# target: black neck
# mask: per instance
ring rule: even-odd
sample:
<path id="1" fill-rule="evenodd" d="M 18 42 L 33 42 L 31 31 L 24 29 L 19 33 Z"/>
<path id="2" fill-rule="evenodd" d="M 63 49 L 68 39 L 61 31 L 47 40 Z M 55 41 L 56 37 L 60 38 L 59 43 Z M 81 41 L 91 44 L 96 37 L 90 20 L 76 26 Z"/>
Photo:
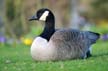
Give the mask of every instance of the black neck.
<path id="1" fill-rule="evenodd" d="M 55 22 L 54 17 L 50 18 L 52 17 L 48 18 L 47 19 L 45 23 L 45 26 L 44 30 L 40 36 L 43 38 L 47 39 L 49 41 L 51 37 L 55 31 Z"/>

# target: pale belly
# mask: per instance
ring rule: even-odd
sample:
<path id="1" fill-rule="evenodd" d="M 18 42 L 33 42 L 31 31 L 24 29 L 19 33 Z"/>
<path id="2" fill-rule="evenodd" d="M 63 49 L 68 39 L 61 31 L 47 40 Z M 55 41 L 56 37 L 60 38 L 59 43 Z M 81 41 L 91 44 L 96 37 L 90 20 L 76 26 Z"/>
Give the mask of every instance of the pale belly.
<path id="1" fill-rule="evenodd" d="M 46 61 L 48 60 L 55 59 L 53 58 L 54 48 L 51 42 L 49 43 L 47 40 L 40 37 L 37 37 L 33 42 L 31 46 L 31 55 L 34 60 Z"/>

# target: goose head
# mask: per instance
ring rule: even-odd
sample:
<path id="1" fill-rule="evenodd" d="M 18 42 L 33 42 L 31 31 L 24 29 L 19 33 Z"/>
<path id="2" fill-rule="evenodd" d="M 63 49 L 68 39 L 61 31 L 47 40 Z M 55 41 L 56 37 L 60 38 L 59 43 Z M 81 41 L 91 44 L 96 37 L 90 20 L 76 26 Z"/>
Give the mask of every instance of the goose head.
<path id="1" fill-rule="evenodd" d="M 43 9 L 39 9 L 34 16 L 33 16 L 28 20 L 31 21 L 36 20 L 41 21 L 54 23 L 55 21 L 54 15 L 53 14 L 50 10 L 46 8 L 41 8 Z"/>
<path id="2" fill-rule="evenodd" d="M 29 20 L 30 21 L 36 20 L 39 21 L 44 21 L 45 22 L 45 26 L 43 31 L 40 35 L 41 37 L 47 39 L 49 42 L 50 37 L 52 36 L 55 31 L 55 18 L 52 12 L 50 12 L 52 11 L 46 8 L 41 8 L 43 9 L 39 9 L 36 13 L 36 14 L 32 16 Z"/>

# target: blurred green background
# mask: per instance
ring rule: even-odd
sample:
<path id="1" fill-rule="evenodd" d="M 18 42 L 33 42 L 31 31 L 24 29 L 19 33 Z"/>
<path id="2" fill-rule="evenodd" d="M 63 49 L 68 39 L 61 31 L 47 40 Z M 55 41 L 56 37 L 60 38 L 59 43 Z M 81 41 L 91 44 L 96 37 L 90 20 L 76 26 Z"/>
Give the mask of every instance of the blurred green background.
<path id="1" fill-rule="evenodd" d="M 74 17 L 75 17 L 74 14 L 76 14 L 77 19 L 74 19 L 78 21 L 79 21 L 80 17 L 81 18 L 85 20 L 80 22 L 85 23 L 79 25 L 81 26 L 76 28 L 80 29 L 78 28 L 83 29 L 85 30 L 88 29 L 89 27 L 89 30 L 99 32 L 101 34 L 107 34 L 108 28 L 108 10 L 107 5 L 108 7 L 108 1 L 106 0 L 72 0 L 67 0 L 69 1 L 63 0 L 64 1 L 58 0 L 60 1 L 54 0 L 20 0 L 0 0 L 0 35 L 2 38 L 2 36 L 7 39 L 7 43 L 9 43 L 11 40 L 12 44 L 14 40 L 15 43 L 19 41 L 25 42 L 27 40 L 28 42 L 29 38 L 32 42 L 32 39 L 38 35 L 42 32 L 43 24 L 36 24 L 40 22 L 29 22 L 28 20 L 31 16 L 35 14 L 38 9 L 43 8 L 48 8 L 52 10 L 56 18 L 56 28 L 70 28 L 75 27 L 75 26 L 71 24 L 76 24 L 79 22 L 76 23 L 73 23 Z M 88 27 L 85 28 L 85 24 L 90 26 Z M 69 26 L 71 25 L 71 27 Z M 93 27 L 90 27 L 91 26 Z"/>
<path id="2" fill-rule="evenodd" d="M 70 70 L 77 71 L 89 71 L 93 70 L 98 71 L 107 71 L 108 69 L 107 64 L 108 66 L 108 0 L 0 0 L 0 71 L 37 71 L 35 70 L 40 71 L 72 71 Z M 97 32 L 101 34 L 101 37 L 93 47 L 93 53 L 92 51 L 93 57 L 89 58 L 86 60 L 78 60 L 54 62 L 42 62 L 44 63 L 38 62 L 34 62 L 31 57 L 29 52 L 30 46 L 34 38 L 39 35 L 42 31 L 44 26 L 43 22 L 36 22 L 38 21 L 29 22 L 28 20 L 31 16 L 35 14 L 38 9 L 40 9 L 41 8 L 48 8 L 54 13 L 56 20 L 56 28 L 75 28 L 81 30 L 87 30 Z"/>

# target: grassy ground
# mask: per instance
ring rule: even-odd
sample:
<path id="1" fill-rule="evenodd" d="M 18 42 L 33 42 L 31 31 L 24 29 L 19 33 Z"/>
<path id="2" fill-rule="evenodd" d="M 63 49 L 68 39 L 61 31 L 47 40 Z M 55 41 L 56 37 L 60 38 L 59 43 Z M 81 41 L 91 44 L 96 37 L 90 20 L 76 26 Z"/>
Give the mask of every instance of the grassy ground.
<path id="1" fill-rule="evenodd" d="M 108 42 L 98 42 L 97 44 L 93 45 L 93 49 L 92 54 L 93 56 L 87 59 L 81 60 L 70 60 L 64 61 L 50 62 L 52 61 L 46 62 L 37 62 L 33 61 L 30 55 L 30 47 L 22 45 L 17 45 L 16 47 L 12 46 L 14 47 L 10 46 L 3 46 L 1 47 L 0 45 L 0 71 L 108 71 Z"/>

